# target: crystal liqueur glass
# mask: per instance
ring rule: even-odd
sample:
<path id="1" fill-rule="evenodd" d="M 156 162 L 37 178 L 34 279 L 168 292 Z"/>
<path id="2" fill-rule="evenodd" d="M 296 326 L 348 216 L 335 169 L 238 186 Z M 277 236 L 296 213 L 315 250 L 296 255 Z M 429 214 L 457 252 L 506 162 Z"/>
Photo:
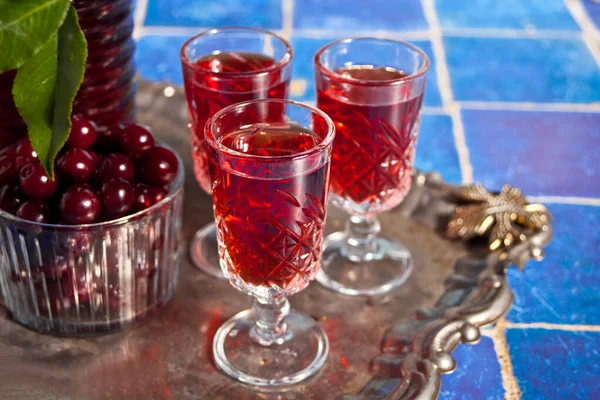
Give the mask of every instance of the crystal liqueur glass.
<path id="1" fill-rule="evenodd" d="M 328 351 L 328 337 L 315 321 L 307 315 L 291 310 L 287 297 L 306 288 L 319 269 L 324 235 L 331 149 L 335 128 L 329 117 L 321 111 L 296 102 L 272 99 L 244 102 L 224 109 L 213 116 L 206 125 L 206 141 L 219 246 L 221 269 L 235 288 L 254 297 L 253 307 L 236 315 L 222 325 L 214 338 L 213 349 L 216 365 L 232 378 L 250 385 L 271 387 L 297 383 L 314 374 L 324 364 Z"/>
<path id="2" fill-rule="evenodd" d="M 194 162 L 195 175 L 202 188 L 210 194 L 211 190 L 208 168 L 208 162 L 204 148 L 204 127 L 206 122 L 214 113 L 231 104 L 255 99 L 286 98 L 290 79 L 292 54 L 290 46 L 286 41 L 270 32 L 258 29 L 244 28 L 224 28 L 209 30 L 189 39 L 181 49 L 181 57 L 191 130 L 191 139 Z M 194 264 L 203 271 L 217 277 L 223 277 L 219 267 L 215 225 L 210 224 L 197 232 L 191 244 L 190 253 Z"/>
<path id="3" fill-rule="evenodd" d="M 333 148 L 331 172 L 331 187 L 333 203 L 350 214 L 346 224 L 346 231 L 332 234 L 325 241 L 322 270 L 317 278 L 322 284 L 336 291 L 349 295 L 376 295 L 385 293 L 403 284 L 412 270 L 412 257 L 408 250 L 398 241 L 379 236 L 380 230 L 377 214 L 389 210 L 402 202 L 410 188 L 417 134 L 429 60 L 421 50 L 410 44 L 398 41 L 372 38 L 343 39 L 327 45 L 318 51 L 315 57 L 317 97 L 317 105 L 333 119 L 337 132 Z"/>

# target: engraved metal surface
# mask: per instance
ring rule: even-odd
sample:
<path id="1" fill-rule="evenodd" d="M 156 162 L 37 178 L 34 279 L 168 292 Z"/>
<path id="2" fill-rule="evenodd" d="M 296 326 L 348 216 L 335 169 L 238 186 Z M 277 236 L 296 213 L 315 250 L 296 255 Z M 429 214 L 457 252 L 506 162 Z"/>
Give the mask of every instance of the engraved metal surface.
<path id="1" fill-rule="evenodd" d="M 322 372 L 312 380 L 283 392 L 257 392 L 234 382 L 216 370 L 211 359 L 212 338 L 220 325 L 233 314 L 250 307 L 251 299 L 224 283 L 195 270 L 187 258 L 187 251 L 182 251 L 180 281 L 172 302 L 146 323 L 121 333 L 85 339 L 62 339 L 34 333 L 4 318 L 0 319 L 0 399 L 79 399 L 83 400 L 120 399 L 134 400 L 163 399 L 341 399 L 345 400 L 435 398 L 439 390 L 441 373 L 453 371 L 455 364 L 450 352 L 459 344 L 474 342 L 479 338 L 479 327 L 494 322 L 509 308 L 513 298 L 503 273 L 509 265 L 523 265 L 529 258 L 538 258 L 551 236 L 550 218 L 546 229 L 530 230 L 524 239 L 490 253 L 487 239 L 470 241 L 448 240 L 444 234 L 457 206 L 456 188 L 445 184 L 435 175 L 416 174 L 412 190 L 402 206 L 380 217 L 383 233 L 400 239 L 412 251 L 415 261 L 415 270 L 405 286 L 384 297 L 369 299 L 343 296 L 328 290 L 313 282 L 308 289 L 290 298 L 293 307 L 310 315 L 321 323 L 331 342 L 329 358 Z M 151 126 L 156 135 L 180 152 L 186 167 L 186 193 L 183 216 L 182 250 L 186 249 L 195 230 L 212 220 L 211 201 L 195 181 L 190 153 L 185 100 L 181 90 L 170 86 L 141 83 L 138 99 L 140 121 Z M 331 208 L 327 223 L 329 232 L 342 229 L 345 214 Z"/>

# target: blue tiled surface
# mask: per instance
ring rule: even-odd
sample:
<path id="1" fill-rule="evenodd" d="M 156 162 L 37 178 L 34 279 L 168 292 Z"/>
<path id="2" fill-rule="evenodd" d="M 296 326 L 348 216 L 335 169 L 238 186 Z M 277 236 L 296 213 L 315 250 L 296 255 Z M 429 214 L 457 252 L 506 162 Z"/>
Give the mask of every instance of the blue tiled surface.
<path id="1" fill-rule="evenodd" d="M 175 26 L 198 27 L 247 26 L 274 29 L 282 28 L 282 13 L 281 0 L 154 0 L 150 0 L 147 9 L 145 24 L 149 26 Z"/>
<path id="2" fill-rule="evenodd" d="M 175 83 L 179 85 L 183 85 L 183 79 L 180 58 L 180 49 L 188 38 L 181 36 L 147 36 L 142 38 L 138 42 L 135 57 L 139 73 L 146 79 L 154 82 L 163 81 Z"/>
<path id="3" fill-rule="evenodd" d="M 600 72 L 598 65 L 581 39 L 510 39 L 446 37 L 444 41 L 448 65 L 450 72 L 453 92 L 457 100 L 480 101 L 552 102 L 588 103 L 600 101 Z"/>
<path id="4" fill-rule="evenodd" d="M 295 0 L 294 27 L 307 29 L 327 29 L 348 31 L 355 30 L 361 31 L 368 30 L 388 30 L 399 31 L 422 30 L 428 29 L 427 23 L 425 19 L 420 0 L 404 0 L 400 9 L 397 2 L 388 0 L 369 0 L 367 4 L 362 0 Z"/>
<path id="5" fill-rule="evenodd" d="M 474 345 L 462 345 L 457 348 L 453 354 L 458 364 L 457 369 L 451 374 L 442 376 L 442 388 L 439 399 L 448 400 L 458 399 L 467 400 L 494 399 L 502 399 L 504 396 L 504 390 L 501 383 L 501 378 L 500 365 L 497 359 L 492 340 L 487 337 L 482 337 L 481 341 Z"/>
<path id="6" fill-rule="evenodd" d="M 471 162 L 473 166 L 475 179 L 494 189 L 499 189 L 503 183 L 511 183 L 521 188 L 529 195 L 550 195 L 600 197 L 600 127 L 600 113 L 563 113 L 516 111 L 495 111 L 465 110 L 462 114 L 467 144 L 471 150 Z"/>
<path id="7" fill-rule="evenodd" d="M 522 392 L 522 399 L 600 399 L 600 336 L 600 332 L 569 332 L 552 330 L 532 329 L 523 330 L 519 329 L 509 329 L 506 334 L 512 358 L 514 372 Z"/>
<path id="8" fill-rule="evenodd" d="M 541 262 L 530 262 L 524 272 L 514 268 L 510 269 L 508 275 L 509 282 L 515 293 L 514 305 L 508 315 L 509 322 L 544 322 L 560 324 L 600 325 L 600 315 L 597 310 L 600 303 L 600 275 L 598 271 L 598 260 L 600 256 L 600 208 L 576 205 L 550 205 L 549 208 L 554 218 L 554 238 L 545 251 L 545 259 Z"/>
<path id="9" fill-rule="evenodd" d="M 314 56 L 318 49 L 330 42 L 342 38 L 340 37 L 331 37 L 324 39 L 317 39 L 298 37 L 292 38 L 292 46 L 294 50 L 293 75 L 295 79 L 301 79 L 305 80 L 307 84 L 307 88 L 305 92 L 302 96 L 296 96 L 295 100 L 314 100 L 316 96 L 314 84 L 314 73 L 313 62 Z M 441 106 L 441 99 L 437 82 L 437 78 L 434 73 L 430 73 L 428 77 L 424 103 L 427 106 Z M 435 71 L 436 64 L 433 55 L 431 44 L 429 41 L 412 41 L 412 43 L 421 48 L 427 55 L 431 61 L 430 71 Z"/>
<path id="10" fill-rule="evenodd" d="M 469 2 L 468 7 L 463 0 L 436 0 L 436 8 L 440 23 L 443 28 L 501 28 L 524 29 L 560 29 L 579 30 L 578 26 L 567 10 L 563 0 L 506 0 L 502 1 L 492 0 L 484 0 Z"/>
<path id="11" fill-rule="evenodd" d="M 461 175 L 458 156 L 454 143 L 451 117 L 443 115 L 428 115 L 426 114 L 422 116 L 416 155 L 415 165 L 422 171 L 438 171 L 446 181 L 457 184 L 461 183 Z"/>
<path id="12" fill-rule="evenodd" d="M 315 101 L 313 55 L 319 47 L 343 36 L 389 33 L 393 38 L 410 39 L 427 53 L 432 61 L 425 98 L 426 110 L 422 118 L 415 165 L 421 169 L 439 171 L 447 182 L 459 183 L 462 179 L 454 137 L 462 121 L 467 148 L 474 179 L 495 190 L 508 181 L 531 195 L 559 196 L 558 202 L 600 203 L 600 67 L 581 38 L 581 31 L 562 0 L 471 0 L 436 0 L 432 2 L 441 28 L 445 59 L 434 58 L 428 26 L 420 0 L 295 0 L 284 25 L 284 0 L 148 0 L 145 36 L 139 40 L 136 60 L 140 73 L 148 80 L 182 83 L 179 49 L 187 37 L 205 27 L 240 25 L 277 29 L 291 29 L 294 52 L 293 76 L 306 83 L 306 90 L 294 98 L 305 101 Z M 515 294 L 515 303 L 508 315 L 509 327 L 507 337 L 513 369 L 524 399 L 600 399 L 600 356 L 600 332 L 590 332 L 600 326 L 600 207 L 580 204 L 549 204 L 554 220 L 554 239 L 548 247 L 544 261 L 528 263 L 524 272 L 512 267 L 507 276 Z M 461 346 L 454 352 L 459 367 L 454 373 L 444 376 L 440 397 L 444 399 L 500 399 L 504 397 L 499 363 L 491 339 L 485 337 L 476 346 Z M 437 74 L 449 72 L 449 82 L 440 81 L 453 89 L 443 97 L 459 103 L 442 104 Z M 582 0 L 587 15 L 600 27 L 600 5 Z M 569 325 L 571 330 L 540 330 L 530 323 L 541 323 L 560 328 Z M 462 106 L 459 119 L 453 120 L 446 114 L 456 105 Z M 530 111 L 542 107 L 535 103 L 553 103 L 557 111 Z M 520 111 L 490 110 L 508 108 L 502 102 L 512 102 Z M 596 110 L 577 110 L 584 106 Z"/>

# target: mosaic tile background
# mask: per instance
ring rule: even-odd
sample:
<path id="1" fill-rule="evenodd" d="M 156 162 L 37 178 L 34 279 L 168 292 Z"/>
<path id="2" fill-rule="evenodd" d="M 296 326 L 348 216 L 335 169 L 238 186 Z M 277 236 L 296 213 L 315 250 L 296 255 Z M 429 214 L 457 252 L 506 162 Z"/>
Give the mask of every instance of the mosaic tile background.
<path id="1" fill-rule="evenodd" d="M 445 399 L 596 399 L 600 398 L 600 42 L 600 4 L 590 0 L 393 0 L 139 0 L 136 8 L 138 47 L 136 56 L 140 72 L 147 80 L 182 83 L 178 53 L 184 40 L 206 28 L 235 25 L 270 28 L 289 38 L 295 50 L 293 99 L 314 102 L 312 58 L 317 49 L 333 39 L 352 36 L 382 36 L 410 41 L 423 49 L 432 59 L 416 161 L 419 169 L 440 171 L 445 179 L 454 183 L 478 181 L 497 190 L 505 181 L 522 188 L 534 200 L 547 203 L 555 218 L 556 235 L 543 262 L 529 264 L 524 273 L 516 269 L 509 270 L 509 280 L 515 292 L 515 302 L 505 321 L 490 329 L 477 345 L 457 348 L 458 370 L 444 377 L 440 398 Z"/>

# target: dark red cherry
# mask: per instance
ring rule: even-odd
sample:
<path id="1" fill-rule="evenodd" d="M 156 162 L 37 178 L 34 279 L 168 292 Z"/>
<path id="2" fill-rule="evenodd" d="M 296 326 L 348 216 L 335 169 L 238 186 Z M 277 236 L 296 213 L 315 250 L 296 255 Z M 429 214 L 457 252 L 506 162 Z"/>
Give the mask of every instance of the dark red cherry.
<path id="1" fill-rule="evenodd" d="M 27 198 L 20 188 L 18 184 L 13 183 L 3 186 L 0 190 L 0 209 L 13 214 L 17 211 L 21 204 L 25 202 Z"/>
<path id="2" fill-rule="evenodd" d="M 86 150 L 78 148 L 67 149 L 57 160 L 56 165 L 56 170 L 61 178 L 66 178 L 67 181 L 78 183 L 82 183 L 88 181 L 93 175 L 95 171 L 94 168 L 94 161 L 91 155 Z"/>
<path id="3" fill-rule="evenodd" d="M 145 151 L 143 157 L 140 161 L 139 168 L 139 176 L 143 182 L 153 185 L 162 186 L 167 185 L 175 179 L 178 171 L 178 160 L 175 154 L 171 151 L 163 147 L 155 147 Z"/>
<path id="4" fill-rule="evenodd" d="M 121 151 L 133 158 L 137 158 L 141 157 L 143 152 L 152 148 L 155 142 L 153 137 L 148 127 L 140 124 L 130 124 L 122 127 L 120 136 L 119 138 Z"/>
<path id="5" fill-rule="evenodd" d="M 19 173 L 19 180 L 22 191 L 28 196 L 33 199 L 45 199 L 51 197 L 55 192 L 58 186 L 57 179 L 53 181 L 47 176 L 42 166 L 37 162 L 33 162 L 24 166 Z"/>
<path id="6" fill-rule="evenodd" d="M 79 117 L 74 117 L 72 120 L 72 127 L 66 145 L 70 148 L 89 149 L 93 147 L 98 138 L 98 133 L 96 125 L 92 121 Z"/>
<path id="7" fill-rule="evenodd" d="M 60 213 L 63 219 L 72 224 L 87 224 L 95 222 L 99 217 L 101 210 L 101 205 L 100 200 L 94 192 L 83 186 L 75 185 L 68 188 L 62 196 L 60 201 L 59 208 Z"/>
<path id="8" fill-rule="evenodd" d="M 94 167 L 95 168 L 99 165 L 101 161 L 101 157 L 96 153 L 92 151 L 88 150 L 88 154 L 89 154 L 93 161 Z"/>
<path id="9" fill-rule="evenodd" d="M 110 154 L 103 158 L 97 170 L 97 177 L 102 183 L 112 179 L 123 179 L 130 182 L 133 181 L 135 170 L 134 165 L 128 157 L 122 154 Z"/>
<path id="10" fill-rule="evenodd" d="M 130 183 L 121 179 L 114 179 L 103 183 L 101 191 L 101 200 L 105 217 L 111 219 L 118 218 L 128 213 L 132 208 L 135 202 L 134 189 Z"/>
<path id="11" fill-rule="evenodd" d="M 16 144 L 12 144 L 14 145 L 11 145 L 1 149 L 0 152 L 0 157 L 7 155 L 14 156 Z"/>
<path id="12" fill-rule="evenodd" d="M 132 210 L 133 212 L 137 212 L 147 208 L 154 204 L 151 193 L 150 186 L 142 183 L 135 184 L 134 193 L 134 204 Z"/>
<path id="13" fill-rule="evenodd" d="M 16 164 L 14 155 L 8 153 L 0 157 L 0 187 L 10 183 L 15 180 L 18 174 L 18 169 Z"/>
<path id="14" fill-rule="evenodd" d="M 153 203 L 154 204 L 158 203 L 161 201 L 168 195 L 169 191 L 163 187 L 157 186 L 151 186 L 150 191 L 152 197 Z"/>
<path id="15" fill-rule="evenodd" d="M 30 221 L 41 223 L 47 223 L 51 222 L 52 216 L 52 211 L 50 207 L 43 201 L 39 200 L 28 200 L 23 203 L 18 209 L 16 215 L 20 218 Z"/>
<path id="16" fill-rule="evenodd" d="M 28 139 L 24 139 L 16 143 L 15 150 L 15 160 L 18 168 L 20 169 L 24 166 L 38 159 L 38 156 Z"/>

